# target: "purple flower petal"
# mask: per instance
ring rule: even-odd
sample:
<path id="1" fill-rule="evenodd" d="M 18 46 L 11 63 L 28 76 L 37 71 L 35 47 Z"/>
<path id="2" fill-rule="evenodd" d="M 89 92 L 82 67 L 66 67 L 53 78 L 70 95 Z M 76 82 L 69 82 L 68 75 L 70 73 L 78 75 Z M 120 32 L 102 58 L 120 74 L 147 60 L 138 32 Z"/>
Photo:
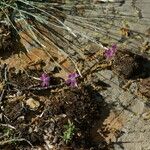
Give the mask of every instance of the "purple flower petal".
<path id="1" fill-rule="evenodd" d="M 66 82 L 66 84 L 70 84 L 71 83 L 71 79 L 67 79 Z"/>
<path id="2" fill-rule="evenodd" d="M 118 48 L 117 47 L 116 44 L 113 44 L 111 48 L 114 49 Z"/>
<path id="3" fill-rule="evenodd" d="M 107 59 L 111 59 L 115 54 L 117 50 L 117 47 L 114 43 L 110 49 L 109 47 L 106 51 L 105 49 L 104 55 L 106 58 Z"/>
<path id="4" fill-rule="evenodd" d="M 44 87 L 45 86 L 49 86 L 49 84 L 50 78 L 47 74 L 43 73 L 40 78 L 41 82 L 42 81 L 41 85 Z"/>
<path id="5" fill-rule="evenodd" d="M 68 75 L 68 79 L 66 80 L 66 84 L 70 85 L 72 87 L 76 87 L 77 85 L 77 83 L 76 78 L 80 76 L 76 73 L 72 73 Z"/>
<path id="6" fill-rule="evenodd" d="M 77 87 L 77 83 L 78 82 L 74 81 L 72 82 L 71 82 L 70 86 L 73 87 Z"/>
<path id="7" fill-rule="evenodd" d="M 72 73 L 68 75 L 68 78 L 76 78 L 80 76 L 76 73 Z"/>
<path id="8" fill-rule="evenodd" d="M 112 49 L 114 55 L 116 53 L 117 49 L 117 48 L 116 44 L 113 44 L 111 49 Z"/>
<path id="9" fill-rule="evenodd" d="M 42 87 L 43 87 L 47 86 L 47 83 L 45 82 L 43 82 L 41 83 Z"/>
<path id="10" fill-rule="evenodd" d="M 108 50 L 106 50 L 104 54 L 107 59 L 112 57 L 113 53 L 112 52 L 109 48 Z"/>

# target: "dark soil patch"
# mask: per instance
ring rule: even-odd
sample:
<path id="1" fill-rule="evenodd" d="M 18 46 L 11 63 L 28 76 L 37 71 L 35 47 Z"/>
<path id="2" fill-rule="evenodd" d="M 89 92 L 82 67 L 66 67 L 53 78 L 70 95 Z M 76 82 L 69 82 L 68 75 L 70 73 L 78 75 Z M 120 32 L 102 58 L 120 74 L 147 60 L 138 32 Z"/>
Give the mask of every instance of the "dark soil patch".
<path id="1" fill-rule="evenodd" d="M 23 45 L 20 42 L 20 38 L 16 32 L 15 29 L 12 28 L 12 27 L 5 25 L 1 23 L 0 24 L 0 57 L 4 60 L 8 58 L 13 54 L 19 54 L 21 51 L 25 53 L 27 52 Z"/>
<path id="2" fill-rule="evenodd" d="M 2 100 L 1 106 L 1 112 L 2 116 L 1 123 L 4 124 L 10 125 L 9 127 L 3 126 L 0 129 L 0 134 L 4 136 L 7 132 L 7 137 L 2 137 L 2 141 L 6 141 L 12 139 L 24 139 L 28 140 L 19 142 L 17 141 L 7 142 L 4 144 L 0 144 L 2 149 L 7 150 L 5 149 L 14 150 L 31 149 L 30 144 L 26 141 L 28 141 L 34 146 L 42 147 L 49 146 L 53 147 L 53 149 L 65 149 L 63 150 L 72 149 L 82 149 L 86 150 L 91 149 L 108 149 L 108 145 L 105 140 L 102 129 L 103 129 L 103 121 L 108 117 L 109 113 L 109 108 L 102 98 L 102 96 L 91 86 L 79 85 L 79 88 L 71 88 L 66 86 L 44 89 L 40 86 L 40 81 L 34 79 L 30 77 L 25 73 L 18 72 L 16 75 L 15 70 L 10 70 L 8 74 L 8 79 L 9 83 L 5 87 L 5 94 Z M 101 140 L 99 141 L 95 141 L 91 132 L 97 125 L 97 121 L 99 124 L 99 129 L 102 133 L 99 136 Z M 59 85 L 64 81 L 57 78 L 52 77 L 51 85 Z M 39 77 L 42 71 L 37 72 L 32 70 L 33 71 L 27 71 L 30 76 Z M 71 136 L 69 137 L 65 137 L 65 133 Z M 31 87 L 35 87 L 34 90 L 27 87 Z M 32 101 L 29 105 L 29 99 L 32 99 Z M 32 105 L 37 105 L 37 107 L 32 107 Z M 69 123 L 73 125 L 69 128 Z M 66 130 L 65 125 L 68 125 Z M 72 130 L 70 134 L 70 130 Z"/>
<path id="3" fill-rule="evenodd" d="M 134 54 L 126 50 L 122 50 L 124 51 L 118 51 L 116 54 L 115 59 L 114 57 L 113 68 L 112 66 L 113 71 L 117 73 L 119 76 L 124 78 L 125 79 L 133 79 L 142 78 L 146 78 L 150 76 L 150 61 L 147 59 L 139 55 Z"/>
<path id="4" fill-rule="evenodd" d="M 0 25 L 0 56 L 4 57 L 2 56 L 4 56 L 4 52 L 6 56 L 8 52 L 9 53 L 10 53 L 12 45 L 14 44 L 12 44 L 12 40 L 11 33 L 8 31 L 10 30 L 8 26 L 1 24 Z"/>

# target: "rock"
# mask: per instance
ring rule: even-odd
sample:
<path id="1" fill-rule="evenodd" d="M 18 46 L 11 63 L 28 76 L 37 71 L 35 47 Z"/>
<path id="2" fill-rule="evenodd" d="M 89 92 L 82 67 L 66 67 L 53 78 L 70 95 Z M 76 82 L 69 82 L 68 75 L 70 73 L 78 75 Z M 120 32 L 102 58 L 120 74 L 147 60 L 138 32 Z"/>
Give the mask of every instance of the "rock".
<path id="1" fill-rule="evenodd" d="M 138 87 L 136 82 L 133 82 L 130 86 L 129 88 L 132 93 L 137 93 Z"/>
<path id="2" fill-rule="evenodd" d="M 87 45 L 84 47 L 84 54 L 90 56 L 92 56 L 93 55 L 99 51 L 100 51 L 100 50 L 99 46 L 94 43 L 91 43 Z"/>
<path id="3" fill-rule="evenodd" d="M 32 99 L 34 98 L 30 98 L 26 101 L 26 105 L 29 106 L 30 109 L 35 110 L 40 106 L 40 105 L 39 101 Z"/>
<path id="4" fill-rule="evenodd" d="M 135 115 L 141 115 L 143 113 L 144 109 L 144 103 L 140 101 L 137 99 L 135 99 L 136 101 L 134 105 L 134 106 L 131 107 L 131 108 Z"/>

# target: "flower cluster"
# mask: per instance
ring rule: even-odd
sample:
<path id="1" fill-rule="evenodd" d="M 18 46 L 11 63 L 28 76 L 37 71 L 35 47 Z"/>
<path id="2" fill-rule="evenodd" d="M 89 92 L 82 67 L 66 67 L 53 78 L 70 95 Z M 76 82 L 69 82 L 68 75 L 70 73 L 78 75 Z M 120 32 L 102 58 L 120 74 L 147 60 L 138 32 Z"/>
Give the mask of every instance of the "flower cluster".
<path id="1" fill-rule="evenodd" d="M 113 47 L 106 49 L 108 50 L 105 50 L 104 54 L 105 58 L 109 60 L 110 59 L 114 56 L 117 50 L 117 46 L 115 44 L 113 45 L 111 46 Z"/>
<path id="2" fill-rule="evenodd" d="M 68 75 L 68 79 L 66 80 L 66 84 L 72 87 L 77 87 L 77 82 L 76 78 L 80 77 L 79 76 L 77 73 L 71 73 Z M 40 78 L 40 81 L 42 81 L 41 86 L 44 87 L 48 87 L 49 86 L 50 78 L 47 74 L 43 73 Z"/>

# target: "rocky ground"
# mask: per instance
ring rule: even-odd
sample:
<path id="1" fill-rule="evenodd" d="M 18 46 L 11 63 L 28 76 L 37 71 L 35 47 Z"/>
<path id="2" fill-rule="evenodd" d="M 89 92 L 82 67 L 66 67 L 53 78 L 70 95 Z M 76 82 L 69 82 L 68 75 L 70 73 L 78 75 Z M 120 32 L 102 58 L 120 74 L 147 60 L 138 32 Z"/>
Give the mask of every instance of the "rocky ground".
<path id="1" fill-rule="evenodd" d="M 1 66 L 0 87 L 1 94 L 0 99 L 1 103 L 0 118 L 0 145 L 2 149 L 32 149 L 34 150 L 39 149 L 43 150 L 56 149 L 64 150 L 77 149 L 90 149 L 139 150 L 149 150 L 150 146 L 149 142 L 150 138 L 149 126 L 150 120 L 150 105 L 149 101 L 150 97 L 150 43 L 149 2 L 146 0 L 135 0 L 115 1 L 107 3 L 96 0 L 97 5 L 84 11 L 85 16 L 96 18 L 97 16 L 101 15 L 97 24 L 99 28 L 88 27 L 86 22 L 80 20 L 84 19 L 74 17 L 70 18 L 66 18 L 65 23 L 73 29 L 75 33 L 82 31 L 82 37 L 80 34 L 75 41 L 70 35 L 63 33 L 65 38 L 69 39 L 70 43 L 65 44 L 58 38 L 58 45 L 65 47 L 63 52 L 58 51 L 52 42 L 40 40 L 46 45 L 46 49 L 33 46 L 35 44 L 27 33 L 23 31 L 20 32 L 21 37 L 21 44 L 15 43 L 14 42 L 8 28 L 1 26 L 0 35 L 1 43 L 0 41 L 1 58 L 0 62 Z M 64 84 L 69 72 L 73 72 L 77 69 L 82 76 L 78 80 L 78 88 L 73 89 Z M 107 47 L 114 43 L 117 45 L 117 52 L 114 58 L 110 61 L 105 60 L 103 55 L 104 49 L 95 42 L 101 43 Z M 44 71 L 51 77 L 51 86 L 48 88 L 42 88 L 39 78 Z M 78 16 L 82 17 L 82 11 L 74 11 Z M 73 58 L 73 61 L 69 59 L 66 53 Z M 98 7 L 98 11 L 94 11 L 94 7 Z M 44 34 L 51 37 L 47 31 Z M 87 40 L 86 36 L 94 38 Z M 80 47 L 75 47 L 79 41 Z M 86 28 L 82 28 L 81 23 Z M 42 31 L 43 26 L 39 27 Z M 27 53 L 24 48 L 28 49 Z M 96 38 L 96 42 L 92 41 Z"/>

